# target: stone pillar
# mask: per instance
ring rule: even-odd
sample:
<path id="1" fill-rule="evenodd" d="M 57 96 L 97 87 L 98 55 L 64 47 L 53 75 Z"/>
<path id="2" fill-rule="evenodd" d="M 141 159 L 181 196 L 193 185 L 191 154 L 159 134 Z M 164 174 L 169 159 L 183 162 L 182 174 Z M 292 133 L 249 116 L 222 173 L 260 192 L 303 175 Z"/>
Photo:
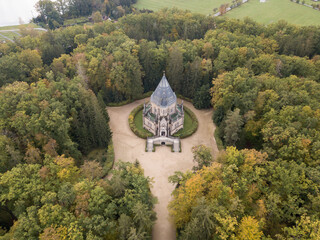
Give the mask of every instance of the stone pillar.
<path id="1" fill-rule="evenodd" d="M 182 110 L 182 114 L 184 114 L 183 103 L 183 99 L 181 104 Z"/>
<path id="2" fill-rule="evenodd" d="M 180 139 L 177 138 L 173 140 L 173 151 L 176 152 L 180 152 Z"/>
<path id="3" fill-rule="evenodd" d="M 153 152 L 153 140 L 149 138 L 147 138 L 147 150 L 146 148 L 147 152 Z"/>

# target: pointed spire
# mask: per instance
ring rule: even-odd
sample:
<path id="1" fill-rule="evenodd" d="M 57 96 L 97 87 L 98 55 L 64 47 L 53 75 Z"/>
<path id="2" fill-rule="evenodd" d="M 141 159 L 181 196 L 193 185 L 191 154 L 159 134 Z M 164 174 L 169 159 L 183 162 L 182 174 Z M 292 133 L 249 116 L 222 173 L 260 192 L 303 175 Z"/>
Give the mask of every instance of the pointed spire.
<path id="1" fill-rule="evenodd" d="M 151 101 L 155 103 L 156 105 L 164 107 L 167 106 L 171 105 L 174 102 L 176 102 L 176 96 L 174 92 L 173 92 L 167 79 L 165 75 L 165 71 L 163 71 L 163 76 L 155 91 L 153 93 L 151 97 Z"/>
<path id="2" fill-rule="evenodd" d="M 169 87 L 170 87 L 171 90 L 171 88 L 165 75 L 166 74 L 164 74 L 157 88 L 159 87 L 159 86 L 164 88 Z"/>

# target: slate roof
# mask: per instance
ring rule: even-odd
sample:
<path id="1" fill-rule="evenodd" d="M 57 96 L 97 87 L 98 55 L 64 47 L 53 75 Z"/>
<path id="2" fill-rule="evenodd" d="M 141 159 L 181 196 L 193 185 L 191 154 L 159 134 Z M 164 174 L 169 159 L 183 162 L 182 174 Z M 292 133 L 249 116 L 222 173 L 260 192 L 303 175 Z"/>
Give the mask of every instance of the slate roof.
<path id="1" fill-rule="evenodd" d="M 157 105 L 161 107 L 166 107 L 176 102 L 177 98 L 175 94 L 171 88 L 166 78 L 165 74 L 164 74 L 161 80 L 156 89 L 151 96 L 151 100 L 150 101 Z"/>
<path id="2" fill-rule="evenodd" d="M 146 116 L 150 121 L 155 122 L 156 118 L 156 117 L 152 112 L 148 112 Z"/>

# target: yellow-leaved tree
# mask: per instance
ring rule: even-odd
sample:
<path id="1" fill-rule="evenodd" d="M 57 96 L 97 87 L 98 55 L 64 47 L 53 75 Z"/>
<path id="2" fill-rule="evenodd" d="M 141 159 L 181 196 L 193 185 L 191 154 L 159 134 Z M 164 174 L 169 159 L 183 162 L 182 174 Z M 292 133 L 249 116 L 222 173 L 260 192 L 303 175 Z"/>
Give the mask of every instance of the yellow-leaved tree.
<path id="1" fill-rule="evenodd" d="M 239 240 L 259 240 L 262 238 L 263 234 L 263 233 L 260 229 L 259 223 L 255 218 L 250 216 L 245 216 L 247 217 L 242 218 L 238 231 L 237 238 Z"/>

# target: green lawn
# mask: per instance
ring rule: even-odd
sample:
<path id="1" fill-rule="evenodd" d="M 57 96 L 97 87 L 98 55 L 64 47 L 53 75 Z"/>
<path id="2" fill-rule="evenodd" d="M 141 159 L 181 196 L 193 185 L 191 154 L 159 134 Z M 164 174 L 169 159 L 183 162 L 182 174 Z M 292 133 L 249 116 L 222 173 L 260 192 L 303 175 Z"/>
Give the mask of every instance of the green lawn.
<path id="1" fill-rule="evenodd" d="M 0 30 L 7 30 L 20 29 L 21 25 L 14 25 L 12 26 L 6 26 L 0 27 Z M 39 26 L 33 23 L 28 23 L 30 24 L 24 24 L 21 26 L 36 28 L 40 27 Z"/>
<path id="2" fill-rule="evenodd" d="M 14 38 L 18 38 L 22 35 L 19 34 L 21 27 L 34 28 L 39 28 L 39 26 L 33 23 L 28 23 L 30 24 L 16 25 L 10 26 L 6 26 L 0 27 L 0 41 L 9 41 L 5 37 L 10 38 L 8 39 L 14 40 Z M 13 31 L 6 31 L 8 30 L 15 30 Z M 2 36 L 6 36 L 4 37 Z"/>
<path id="3" fill-rule="evenodd" d="M 146 135 L 152 136 L 153 134 L 148 131 L 147 130 L 143 128 L 143 124 L 142 115 L 143 107 L 136 115 L 134 119 L 134 123 L 136 127 L 138 130 L 139 131 L 142 133 Z"/>
<path id="4" fill-rule="evenodd" d="M 311 0 L 305 0 L 305 4 L 311 5 L 314 4 L 320 4 L 319 2 L 315 2 Z M 300 0 L 300 4 L 302 1 L 304 0 Z"/>
<path id="5" fill-rule="evenodd" d="M 185 138 L 192 135 L 197 129 L 198 127 L 198 122 L 195 115 L 194 114 L 191 110 L 185 107 L 184 108 L 184 125 L 183 129 L 181 129 L 176 133 L 172 136 L 183 138 Z M 194 115 L 193 116 L 193 119 L 192 117 L 190 114 Z"/>
<path id="6" fill-rule="evenodd" d="M 192 118 L 188 112 L 189 111 L 185 111 L 184 118 L 184 128 L 178 131 L 174 136 L 183 138 L 191 135 L 196 131 L 198 123 L 194 120 Z M 150 132 L 143 128 L 142 111 L 144 110 L 142 109 L 140 110 L 139 110 L 135 116 L 134 120 L 134 124 L 138 131 L 143 134 L 146 135 L 152 136 L 152 134 Z"/>
<path id="7" fill-rule="evenodd" d="M 189 130 L 192 126 L 194 123 L 194 122 L 191 117 L 187 112 L 185 112 L 184 117 L 184 122 L 183 129 L 180 129 L 176 134 L 175 132 L 174 136 L 180 136 L 185 135 L 185 132 Z"/>
<path id="8" fill-rule="evenodd" d="M 138 0 L 136 4 L 134 6 L 139 9 L 149 9 L 155 11 L 159 10 L 163 8 L 169 8 L 176 7 L 180 9 L 189 10 L 192 12 L 206 14 L 204 15 L 213 14 L 213 10 L 214 8 L 218 8 L 222 4 L 227 3 L 231 3 L 231 0 L 177 0 L 160 0 L 162 1 L 156 0 Z"/>
<path id="9" fill-rule="evenodd" d="M 88 17 L 81 17 L 77 18 L 69 19 L 65 20 L 63 24 L 66 25 L 79 24 L 77 23 L 89 22 Z"/>
<path id="10" fill-rule="evenodd" d="M 15 32 L 0 32 L 1 35 L 0 36 L 0 41 L 4 40 L 7 41 L 7 39 L 1 36 L 2 35 L 12 40 L 14 40 L 14 38 L 18 38 L 21 36 Z"/>
<path id="11" fill-rule="evenodd" d="M 315 10 L 311 8 L 295 3 L 294 3 L 289 0 L 268 0 L 264 3 L 262 3 L 258 0 L 251 0 L 247 3 L 246 3 L 239 7 L 232 10 L 225 15 L 226 17 L 241 19 L 245 17 L 249 17 L 255 20 L 260 23 L 267 24 L 273 23 L 279 20 L 285 20 L 290 23 L 300 25 L 320 25 L 320 11 Z"/>

